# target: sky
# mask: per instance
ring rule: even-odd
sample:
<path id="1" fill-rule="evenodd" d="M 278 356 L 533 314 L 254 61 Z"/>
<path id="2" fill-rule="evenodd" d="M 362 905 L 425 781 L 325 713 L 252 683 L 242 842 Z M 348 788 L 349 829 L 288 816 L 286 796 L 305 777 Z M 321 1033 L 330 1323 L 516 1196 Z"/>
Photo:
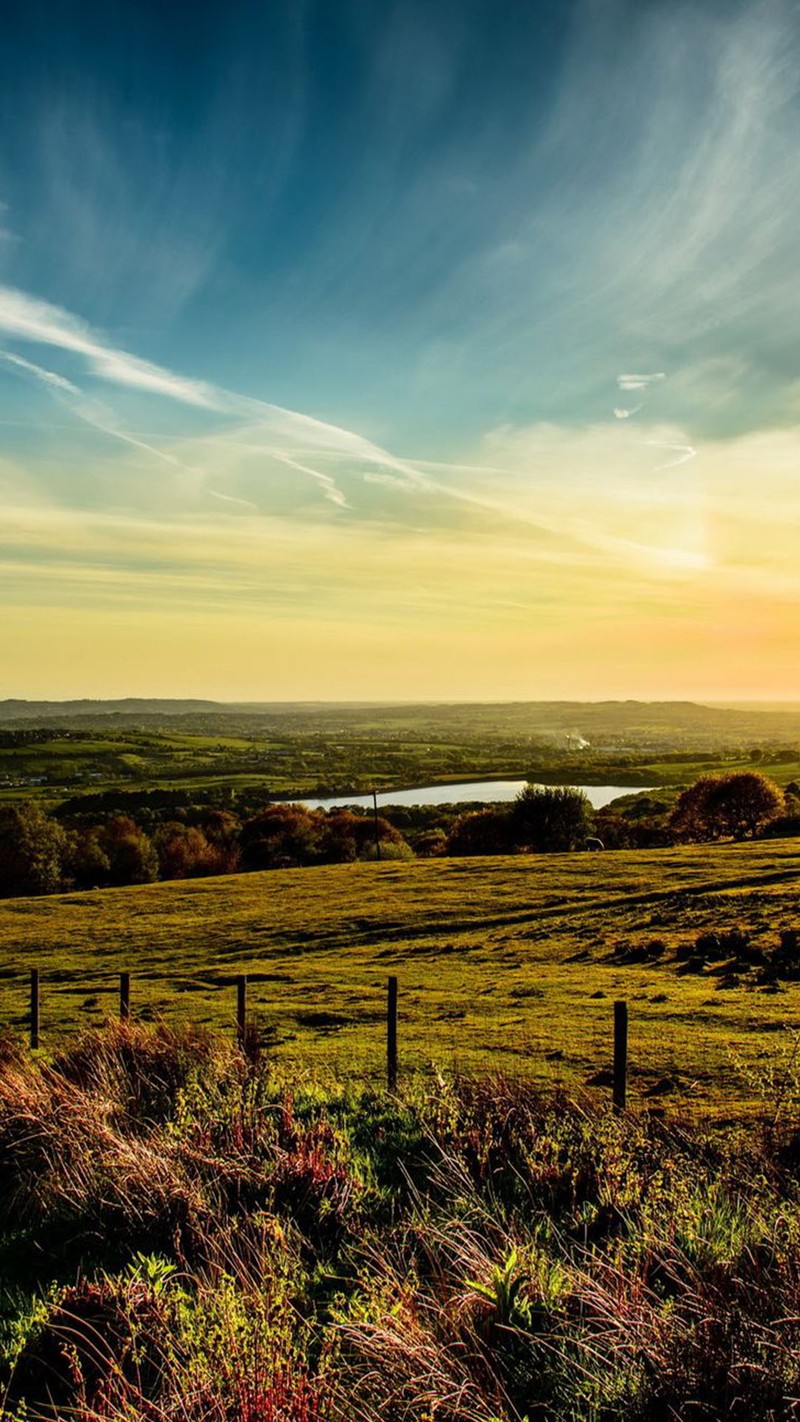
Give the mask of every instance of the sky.
<path id="1" fill-rule="evenodd" d="M 0 697 L 202 696 L 225 700 L 630 698 L 798 699 L 800 655 L 800 6 L 777 0 L 231 0 L 187 6 L 162 0 L 6 0 L 0 73 Z"/>

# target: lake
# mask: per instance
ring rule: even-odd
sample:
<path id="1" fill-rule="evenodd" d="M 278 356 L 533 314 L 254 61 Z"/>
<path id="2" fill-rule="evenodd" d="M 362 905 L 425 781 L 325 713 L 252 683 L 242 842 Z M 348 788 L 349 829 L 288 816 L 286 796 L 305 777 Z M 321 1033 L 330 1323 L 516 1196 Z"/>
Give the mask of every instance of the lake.
<path id="1" fill-rule="evenodd" d="M 378 805 L 434 805 L 479 802 L 511 802 L 528 783 L 524 780 L 495 780 L 417 787 L 377 794 Z M 572 787 L 585 793 L 595 810 L 601 808 L 622 795 L 649 792 L 653 787 L 644 786 L 580 785 Z M 329 810 L 335 806 L 351 805 L 370 808 L 373 803 L 372 794 L 297 801 L 313 809 Z"/>

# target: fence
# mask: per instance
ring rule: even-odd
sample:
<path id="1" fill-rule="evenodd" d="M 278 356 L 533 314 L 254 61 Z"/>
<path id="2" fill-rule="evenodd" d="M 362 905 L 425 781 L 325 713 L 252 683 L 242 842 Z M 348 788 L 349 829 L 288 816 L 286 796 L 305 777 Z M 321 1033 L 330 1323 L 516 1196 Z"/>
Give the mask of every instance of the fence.
<path id="1" fill-rule="evenodd" d="M 628 1009 L 626 1001 L 616 1001 L 614 1005 L 613 1038 L 612 1104 L 615 1112 L 624 1112 L 627 1101 L 628 1039 Z M 389 976 L 387 983 L 386 1006 L 386 1080 L 389 1093 L 397 1090 L 399 1060 L 398 1035 L 399 1005 L 399 985 L 397 976 Z M 34 968 L 30 972 L 29 1040 L 31 1049 L 36 1050 L 41 1047 L 41 977 L 38 969 Z M 235 1030 L 238 1043 L 241 1047 L 246 1041 L 248 1023 L 248 975 L 240 974 L 231 980 L 236 992 Z M 128 971 L 119 973 L 119 1019 L 124 1022 L 131 1019 L 131 975 Z"/>

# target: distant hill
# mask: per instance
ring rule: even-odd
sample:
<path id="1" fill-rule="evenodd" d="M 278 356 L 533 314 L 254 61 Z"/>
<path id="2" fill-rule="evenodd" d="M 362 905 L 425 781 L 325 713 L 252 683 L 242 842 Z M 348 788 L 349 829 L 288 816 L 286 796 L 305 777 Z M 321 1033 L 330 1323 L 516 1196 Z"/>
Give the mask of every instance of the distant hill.
<path id="1" fill-rule="evenodd" d="M 227 709 L 224 704 L 200 699 L 173 700 L 169 699 L 127 698 L 116 700 L 96 700 L 88 699 L 57 701 L 32 701 L 21 699 L 7 699 L 0 701 L 0 721 L 36 720 L 61 721 L 78 716 L 84 718 L 88 716 L 130 715 L 163 716 L 215 712 L 221 714 Z"/>
<path id="2" fill-rule="evenodd" d="M 682 701 L 394 702 L 222 702 L 197 698 L 160 698 L 80 699 L 59 701 L 14 699 L 0 700 L 0 726 L 14 728 L 39 726 L 66 729 L 133 729 L 137 727 L 180 729 L 188 733 L 255 734 L 264 731 L 329 737 L 362 735 L 397 738 L 452 737 L 458 742 L 477 737 L 537 737 L 557 743 L 587 741 L 593 748 L 656 745 L 720 745 L 800 742 L 800 707 L 772 703 L 729 705 Z"/>
<path id="3" fill-rule="evenodd" d="M 771 701 L 758 700 L 754 701 L 731 701 L 702 703 L 716 709 L 728 709 L 748 711 L 787 713 L 800 714 L 800 701 Z"/>

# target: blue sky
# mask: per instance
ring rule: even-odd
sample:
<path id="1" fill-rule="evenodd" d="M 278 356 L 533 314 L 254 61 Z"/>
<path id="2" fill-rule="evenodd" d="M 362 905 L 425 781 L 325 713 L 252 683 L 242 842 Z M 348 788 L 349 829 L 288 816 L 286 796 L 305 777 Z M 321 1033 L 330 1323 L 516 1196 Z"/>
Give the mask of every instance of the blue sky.
<path id="1" fill-rule="evenodd" d="M 786 667 L 795 654 L 797 497 L 793 479 L 798 405 L 800 29 L 797 4 L 600 0 L 497 5 L 474 0 L 169 5 L 34 1 L 6 7 L 0 61 L 0 512 L 0 577 L 11 616 L 3 651 L 7 695 L 169 690 L 252 695 L 364 695 L 378 657 L 386 695 L 797 694 Z M 254 649 L 283 664 L 280 677 L 254 670 Z M 331 665 L 334 643 L 350 665 L 346 680 Z M 210 675 L 205 652 L 213 645 L 226 671 Z M 738 647 L 727 636 L 731 608 L 738 609 Z"/>
<path id="2" fill-rule="evenodd" d="M 190 25 L 183 6 L 32 4 L 12 11 L 15 28 L 1 58 L 6 146 L 1 172 L 9 224 L 20 240 L 6 242 L 4 276 L 10 281 L 113 333 L 114 342 L 184 371 L 338 421 L 345 412 L 383 433 L 416 439 L 420 427 L 447 444 L 476 396 L 491 414 L 529 400 L 523 379 L 513 396 L 508 387 L 510 332 L 486 332 L 493 308 L 505 321 L 515 253 L 507 246 L 528 222 L 531 189 L 558 176 L 529 151 L 554 97 L 554 77 L 569 38 L 569 7 L 552 4 L 499 8 L 488 4 L 246 4 L 193 6 Z"/>

